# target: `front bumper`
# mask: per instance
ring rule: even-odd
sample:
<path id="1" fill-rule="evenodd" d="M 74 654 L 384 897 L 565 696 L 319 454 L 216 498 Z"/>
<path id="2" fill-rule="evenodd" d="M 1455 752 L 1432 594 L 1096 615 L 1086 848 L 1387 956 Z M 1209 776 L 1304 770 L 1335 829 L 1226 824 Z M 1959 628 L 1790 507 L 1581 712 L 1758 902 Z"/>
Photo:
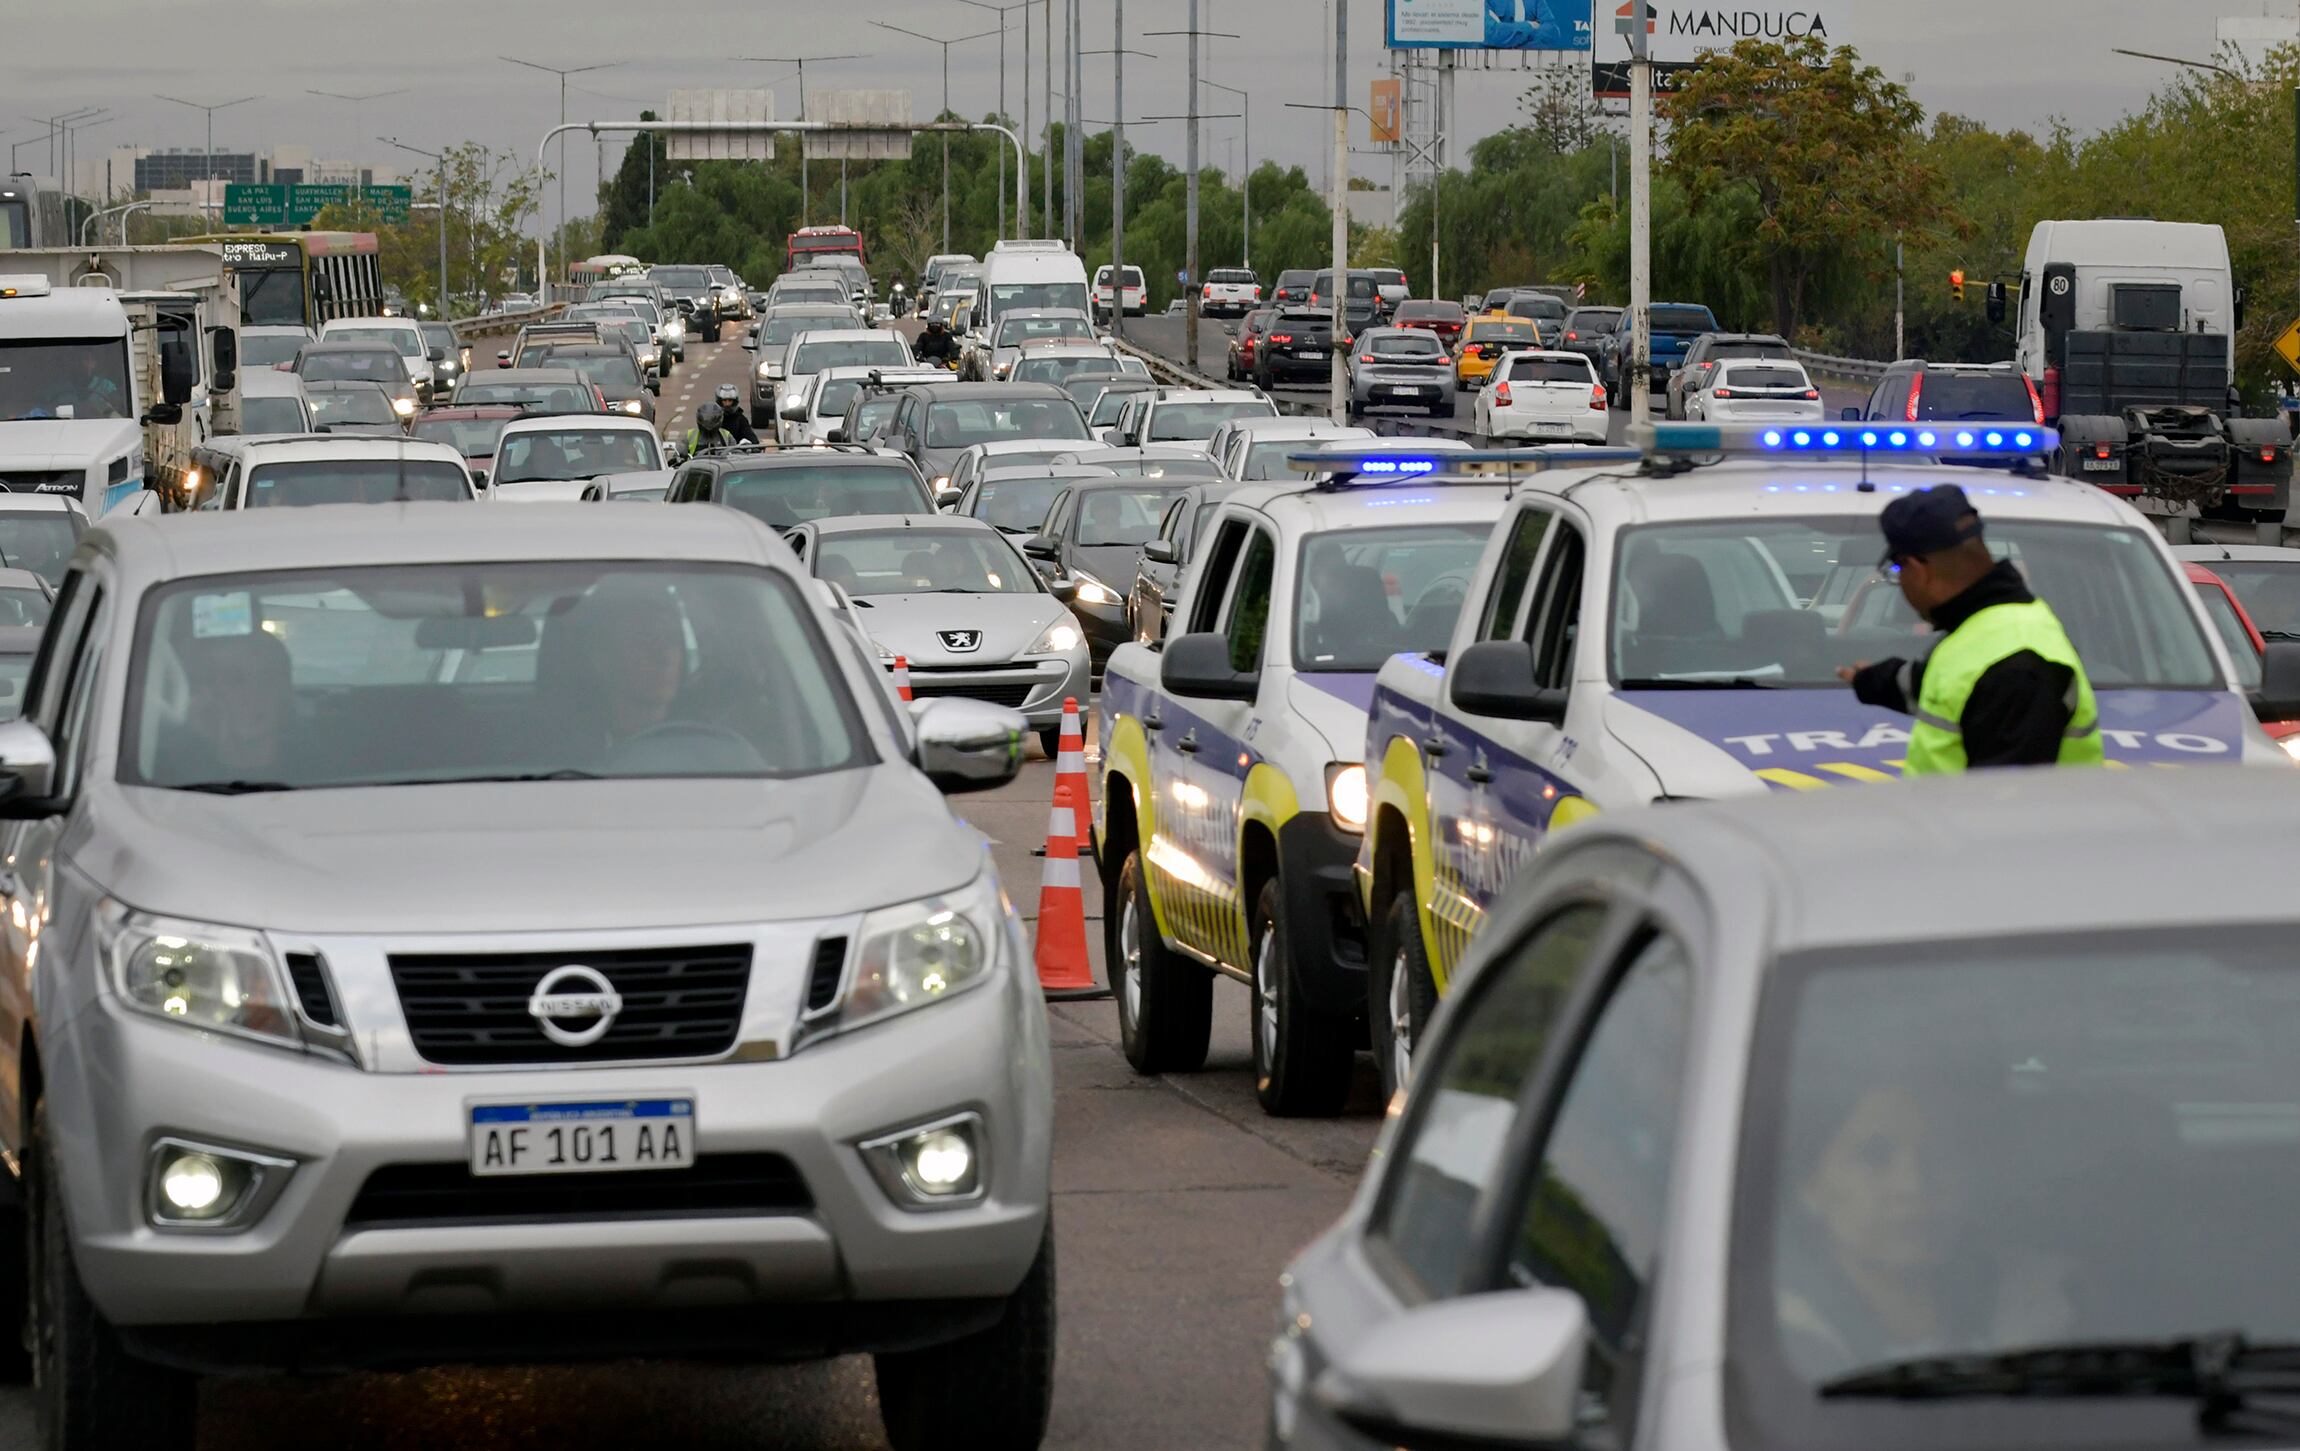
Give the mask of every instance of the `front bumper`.
<path id="1" fill-rule="evenodd" d="M 920 698 L 951 696 L 981 699 L 1021 711 L 1035 729 L 1060 724 L 1065 698 L 1075 697 L 1083 707 L 1089 699 L 1093 666 L 1087 645 L 1083 644 L 1064 654 L 966 665 L 909 663 L 914 696 Z"/>
<path id="2" fill-rule="evenodd" d="M 954 1000 L 806 1045 L 787 1058 L 677 1065 L 382 1072 L 213 1037 L 140 1017 L 105 1000 L 57 1030 L 50 1043 L 48 1098 L 79 1270 L 105 1316 L 162 1355 L 258 1365 L 266 1325 L 300 1321 L 309 1332 L 354 1331 L 363 1363 L 439 1363 L 425 1326 L 439 1315 L 501 1321 L 513 1340 L 562 1315 L 658 1323 L 667 1336 L 703 1332 L 693 1315 L 726 1312 L 735 1330 L 761 1306 L 997 1300 L 1013 1291 L 1036 1254 L 1046 1215 L 1052 1108 L 1034 985 L 1015 946 L 1003 946 L 1001 974 Z M 518 1182 L 461 1175 L 472 1103 L 692 1096 L 699 1169 L 724 1156 L 770 1156 L 787 1166 L 778 1208 L 488 1214 L 467 1197 L 438 1211 L 379 1215 L 370 1177 L 393 1166 L 444 1166 L 457 1189 Z M 237 1234 L 155 1229 L 144 1218 L 147 1147 L 162 1135 L 251 1149 L 296 1163 L 257 1222 Z M 967 1109 L 980 1115 L 987 1180 L 980 1200 L 928 1212 L 897 1207 L 867 1169 L 858 1142 Z M 797 963 L 755 968 L 751 996 L 802 989 Z M 565 1180 L 574 1194 L 656 1175 L 584 1175 Z M 355 1023 L 363 981 L 339 971 L 339 990 L 348 981 Z M 887 1308 L 879 1328 L 897 1334 L 902 1316 Z M 754 1327 L 769 1340 L 772 1315 Z"/>
<path id="3" fill-rule="evenodd" d="M 1353 876 L 1361 838 L 1338 828 L 1326 811 L 1304 810 L 1285 823 L 1278 831 L 1279 877 L 1289 951 L 1305 1001 L 1319 1015 L 1361 1016 L 1367 1008 L 1368 955 L 1365 919 Z"/>

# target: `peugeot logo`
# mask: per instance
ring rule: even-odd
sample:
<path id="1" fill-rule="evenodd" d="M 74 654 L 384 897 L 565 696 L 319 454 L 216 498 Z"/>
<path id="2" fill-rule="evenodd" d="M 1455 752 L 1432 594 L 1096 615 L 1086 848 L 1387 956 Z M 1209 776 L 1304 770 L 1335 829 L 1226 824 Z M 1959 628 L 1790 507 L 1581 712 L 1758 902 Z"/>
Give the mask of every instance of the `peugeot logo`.
<path id="1" fill-rule="evenodd" d="M 973 652 L 979 648 L 982 642 L 982 635 L 980 631 L 966 630 L 947 630 L 937 632 L 941 642 L 946 649 L 955 653 Z"/>
<path id="2" fill-rule="evenodd" d="M 554 969 L 539 981 L 528 1001 L 528 1011 L 546 1037 L 563 1047 L 583 1047 L 598 1041 L 607 1033 L 624 1007 L 623 1000 L 603 974 L 587 966 L 570 964 Z M 594 1019 L 586 1026 L 575 1028 L 563 1026 L 559 1019 L 579 1020 L 585 1018 Z"/>

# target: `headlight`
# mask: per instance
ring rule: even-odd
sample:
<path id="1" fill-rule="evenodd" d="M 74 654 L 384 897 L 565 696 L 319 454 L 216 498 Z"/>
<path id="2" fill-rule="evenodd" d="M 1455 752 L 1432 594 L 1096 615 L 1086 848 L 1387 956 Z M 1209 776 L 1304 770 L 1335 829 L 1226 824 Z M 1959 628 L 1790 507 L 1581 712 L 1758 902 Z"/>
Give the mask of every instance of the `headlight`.
<path id="1" fill-rule="evenodd" d="M 664 325 L 664 333 L 666 337 L 674 340 L 683 338 L 684 334 L 683 323 L 677 320 L 669 320 Z"/>
<path id="2" fill-rule="evenodd" d="M 414 399 L 405 397 L 395 397 L 392 403 L 393 410 L 402 417 L 412 416 L 416 410 L 416 403 Z"/>
<path id="3" fill-rule="evenodd" d="M 757 378 L 763 381 L 769 380 L 773 377 L 770 369 L 772 365 L 767 362 L 762 362 L 757 365 L 756 374 Z"/>
<path id="4" fill-rule="evenodd" d="M 886 908 L 866 915 L 860 932 L 861 944 L 853 980 L 844 997 L 838 1019 L 840 1027 L 852 1027 L 926 1006 L 977 985 L 989 975 L 999 946 L 998 897 L 987 872 L 975 884 L 952 895 Z"/>
<path id="5" fill-rule="evenodd" d="M 1082 633 L 1078 626 L 1067 615 L 1049 625 L 1023 654 L 1064 653 L 1076 648 L 1082 640 Z"/>
<path id="6" fill-rule="evenodd" d="M 1105 584 L 1089 575 L 1081 573 L 1077 577 L 1077 598 L 1088 603 L 1110 606 L 1120 604 L 1122 596 Z"/>
<path id="7" fill-rule="evenodd" d="M 1327 767 L 1327 788 L 1330 812 L 1336 824 L 1349 831 L 1362 832 L 1366 823 L 1369 805 L 1367 776 L 1364 765 L 1335 763 Z"/>
<path id="8" fill-rule="evenodd" d="M 2277 740 L 2277 744 L 2286 754 L 2297 762 L 2300 762 L 2300 732 L 2281 737 Z"/>
<path id="9" fill-rule="evenodd" d="M 117 991 L 129 1006 L 157 1017 L 195 1027 L 300 1046 L 301 1037 L 284 974 L 264 935 L 253 930 L 154 916 L 106 900 L 96 914 L 99 947 Z"/>
<path id="10" fill-rule="evenodd" d="M 620 406 L 625 413 L 635 416 L 642 414 L 644 405 L 637 399 L 623 401 Z"/>

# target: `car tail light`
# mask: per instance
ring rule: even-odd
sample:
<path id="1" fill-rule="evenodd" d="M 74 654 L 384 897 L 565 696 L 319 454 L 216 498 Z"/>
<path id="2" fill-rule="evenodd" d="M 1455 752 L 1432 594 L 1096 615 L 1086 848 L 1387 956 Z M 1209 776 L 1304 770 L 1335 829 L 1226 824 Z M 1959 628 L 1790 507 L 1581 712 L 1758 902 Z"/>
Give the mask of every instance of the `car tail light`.
<path id="1" fill-rule="evenodd" d="M 2032 408 L 2032 421 L 2041 426 L 2045 420 L 2044 406 L 2034 382 L 2024 374 L 2022 380 L 2027 390 Z"/>
<path id="2" fill-rule="evenodd" d="M 2095 444 L 2094 457 L 2100 460 L 2106 460 L 2112 458 L 2112 445 L 2105 443 Z"/>
<path id="3" fill-rule="evenodd" d="M 1803 397 L 1808 400 L 1819 400 L 1822 396 L 1819 390 L 1811 388 L 1804 391 Z"/>
<path id="4" fill-rule="evenodd" d="M 1512 393 L 1508 381 L 1499 381 L 1494 386 L 1493 402 L 1498 406 L 1506 407 L 1512 404 Z"/>
<path id="5" fill-rule="evenodd" d="M 1729 399 L 1735 396 L 1730 388 L 1724 387 L 1718 387 L 1712 390 L 1712 397 L 1720 399 Z"/>
<path id="6" fill-rule="evenodd" d="M 1601 384 L 1593 385 L 1590 406 L 1593 411 L 1603 411 L 1607 405 L 1607 393 L 1605 387 Z"/>
<path id="7" fill-rule="evenodd" d="M 1577 341 L 1579 336 L 1577 331 L 1567 331 L 1564 335 L 1565 341 Z"/>
<path id="8" fill-rule="evenodd" d="M 2041 405 L 2046 418 L 2058 418 L 2060 414 L 2060 370 L 2055 366 L 2046 368 L 2041 396 Z"/>
<path id="9" fill-rule="evenodd" d="M 1912 375 L 1905 406 L 1905 417 L 1907 421 L 1914 422 L 1919 420 L 1921 394 L 1924 375 L 1920 372 Z"/>
<path id="10" fill-rule="evenodd" d="M 1366 363 L 1373 363 L 1375 359 L 1373 354 L 1366 354 L 1359 357 L 1359 361 Z"/>
<path id="11" fill-rule="evenodd" d="M 2272 464 L 2276 462 L 2278 457 L 2278 450 L 2272 446 L 2264 446 L 2259 451 L 2260 461 L 2265 464 Z"/>
<path id="12" fill-rule="evenodd" d="M 1274 343 L 1290 343 L 1294 341 L 1293 335 L 1289 333 L 1274 333 L 1269 335 L 1269 340 Z"/>

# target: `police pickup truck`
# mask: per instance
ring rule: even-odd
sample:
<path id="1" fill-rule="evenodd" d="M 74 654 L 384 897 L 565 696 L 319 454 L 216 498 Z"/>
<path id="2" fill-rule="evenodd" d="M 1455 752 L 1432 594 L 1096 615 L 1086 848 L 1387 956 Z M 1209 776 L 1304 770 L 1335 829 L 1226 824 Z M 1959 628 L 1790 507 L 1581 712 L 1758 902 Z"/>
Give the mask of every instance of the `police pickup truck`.
<path id="1" fill-rule="evenodd" d="M 1508 499 L 1500 480 L 1428 480 L 1431 455 L 1388 457 L 1382 444 L 1352 442 L 1353 451 L 1301 456 L 1301 467 L 1336 471 L 1330 478 L 1243 486 L 1226 494 L 1203 527 L 1166 640 L 1122 644 L 1111 654 L 1097 711 L 1104 777 L 1096 846 L 1106 892 L 1106 941 L 1125 1054 L 1138 1072 L 1193 1071 L 1205 1062 L 1215 972 L 1251 987 L 1253 1060 L 1259 1101 L 1270 1114 L 1328 1114 L 1341 1109 L 1365 1030 L 1367 954 L 1353 870 L 1366 813 L 1361 751 L 1376 669 L 1397 651 L 1434 649 L 1451 636 L 1475 564 Z"/>
<path id="2" fill-rule="evenodd" d="M 1358 874 L 1371 933 L 1371 1039 L 1388 1080 L 1406 1077 L 1412 1045 L 1496 895 L 1555 828 L 1634 805 L 1895 780 L 1906 759 L 1909 718 L 1858 703 L 1836 667 L 1924 651 L 1926 630 L 1880 568 L 1879 512 L 1892 495 L 1953 480 L 1974 500 L 1992 550 L 2012 561 L 2064 622 L 2096 691 L 2109 767 L 2201 763 L 2291 766 L 2255 723 L 2223 645 L 2163 542 L 2130 505 L 2040 469 L 2058 442 L 2043 426 L 1877 424 L 1798 426 L 1652 425 L 1643 463 L 1587 467 L 1568 450 L 1516 450 L 1530 470 L 1487 547 L 1447 649 L 1392 659 L 1379 672 L 1364 750 L 1370 805 Z M 2259 710 L 2287 708 L 2293 645 L 2268 656 Z M 1447 470 L 1512 453 L 1435 455 Z"/>

